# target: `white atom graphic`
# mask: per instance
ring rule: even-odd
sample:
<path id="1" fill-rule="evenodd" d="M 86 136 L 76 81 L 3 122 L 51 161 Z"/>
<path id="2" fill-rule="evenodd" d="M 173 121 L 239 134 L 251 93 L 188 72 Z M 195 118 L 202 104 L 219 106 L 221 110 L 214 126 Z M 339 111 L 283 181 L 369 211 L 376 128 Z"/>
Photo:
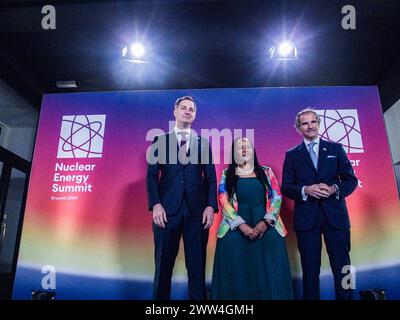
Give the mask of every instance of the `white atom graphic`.
<path id="1" fill-rule="evenodd" d="M 330 141 L 341 143 L 344 149 L 348 153 L 363 153 L 364 151 L 359 121 L 358 114 L 356 109 L 334 109 L 332 110 L 314 110 L 320 115 L 321 119 L 319 134 L 321 138 Z"/>
<path id="2" fill-rule="evenodd" d="M 59 144 L 58 149 L 57 158 L 101 158 L 102 154 L 104 134 L 105 122 L 106 115 L 69 115 L 67 116 L 63 116 L 62 121 Z"/>

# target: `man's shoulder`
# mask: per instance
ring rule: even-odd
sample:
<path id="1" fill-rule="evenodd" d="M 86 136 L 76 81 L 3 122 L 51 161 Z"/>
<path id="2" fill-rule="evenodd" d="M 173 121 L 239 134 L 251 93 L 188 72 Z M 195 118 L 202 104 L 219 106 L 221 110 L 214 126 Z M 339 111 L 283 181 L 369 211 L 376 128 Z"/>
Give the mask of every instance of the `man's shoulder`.
<path id="1" fill-rule="evenodd" d="M 299 143 L 298 145 L 296 145 L 285 152 L 289 154 L 294 153 L 300 150 L 301 146 L 302 146 L 303 142 Z"/>
<path id="2" fill-rule="evenodd" d="M 342 144 L 337 142 L 325 140 L 323 139 L 319 140 L 321 141 L 320 144 L 323 145 L 328 146 L 332 148 L 342 148 Z"/>
<path id="3" fill-rule="evenodd" d="M 155 141 L 165 139 L 169 137 L 169 136 L 172 132 L 165 132 L 155 135 L 153 140 Z"/>

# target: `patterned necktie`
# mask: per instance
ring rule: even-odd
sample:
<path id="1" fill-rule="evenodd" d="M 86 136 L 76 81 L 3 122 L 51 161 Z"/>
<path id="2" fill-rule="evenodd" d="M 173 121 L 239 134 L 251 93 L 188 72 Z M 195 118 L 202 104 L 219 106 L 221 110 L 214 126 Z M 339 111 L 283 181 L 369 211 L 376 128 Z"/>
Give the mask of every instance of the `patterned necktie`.
<path id="1" fill-rule="evenodd" d="M 181 135 L 181 140 L 179 146 L 178 157 L 179 163 L 184 165 L 188 164 L 187 147 L 187 137 L 188 133 L 186 131 L 182 131 L 178 133 Z"/>
<path id="2" fill-rule="evenodd" d="M 311 142 L 310 144 L 309 142 L 308 149 L 309 153 L 312 161 L 314 165 L 315 169 L 317 169 L 318 159 L 318 158 L 313 148 L 316 143 L 317 142 Z"/>
<path id="3" fill-rule="evenodd" d="M 186 146 L 186 141 L 187 143 L 186 136 L 187 138 L 187 133 L 186 131 L 182 131 L 178 133 L 181 135 L 181 139 L 179 147 L 180 149 L 184 146 Z"/>

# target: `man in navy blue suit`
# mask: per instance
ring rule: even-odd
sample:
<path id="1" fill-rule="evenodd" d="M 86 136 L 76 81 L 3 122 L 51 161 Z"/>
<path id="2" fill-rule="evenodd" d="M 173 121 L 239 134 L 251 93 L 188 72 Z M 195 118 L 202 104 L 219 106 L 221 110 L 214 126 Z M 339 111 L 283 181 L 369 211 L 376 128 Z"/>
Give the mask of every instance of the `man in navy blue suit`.
<path id="1" fill-rule="evenodd" d="M 189 299 L 196 300 L 206 299 L 205 277 L 206 251 L 209 229 L 213 223 L 214 213 L 218 211 L 217 200 L 217 189 L 215 167 L 212 161 L 211 149 L 207 140 L 196 135 L 191 126 L 196 117 L 197 108 L 194 99 L 188 95 L 178 99 L 175 103 L 174 114 L 176 121 L 175 128 L 171 132 L 157 136 L 149 150 L 147 157 L 148 164 L 147 177 L 148 207 L 153 213 L 153 225 L 155 248 L 155 273 L 153 289 L 153 299 L 170 300 L 171 284 L 171 279 L 176 257 L 178 253 L 180 240 L 183 236 L 185 262 L 188 274 L 188 287 Z"/>
<path id="2" fill-rule="evenodd" d="M 357 187 L 358 182 L 350 162 L 341 144 L 323 140 L 318 137 L 320 120 L 319 116 L 313 109 L 304 109 L 296 115 L 296 129 L 304 138 L 303 142 L 286 152 L 283 169 L 282 194 L 295 201 L 294 212 L 294 229 L 296 233 L 303 275 L 303 298 L 309 300 L 320 300 L 319 280 L 321 261 L 322 235 L 323 235 L 334 279 L 336 299 L 345 300 L 352 299 L 353 290 L 343 278 L 349 276 L 348 272 L 350 268 L 350 222 L 345 200 Z"/>

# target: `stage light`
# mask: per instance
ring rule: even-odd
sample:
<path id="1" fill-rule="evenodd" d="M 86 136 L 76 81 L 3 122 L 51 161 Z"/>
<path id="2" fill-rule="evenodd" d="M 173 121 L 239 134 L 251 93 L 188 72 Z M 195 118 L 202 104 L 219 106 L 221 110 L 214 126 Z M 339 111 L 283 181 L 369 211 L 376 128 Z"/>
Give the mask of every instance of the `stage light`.
<path id="1" fill-rule="evenodd" d="M 386 297 L 386 290 L 384 289 L 369 289 L 367 290 L 363 290 L 359 292 L 361 297 L 361 300 L 387 300 Z"/>
<path id="2" fill-rule="evenodd" d="M 297 59 L 297 49 L 292 42 L 288 41 L 284 41 L 279 45 L 278 49 L 274 46 L 269 49 L 269 54 L 271 59 L 280 60 L 293 60 Z"/>
<path id="3" fill-rule="evenodd" d="M 291 53 L 294 48 L 293 44 L 291 42 L 287 41 L 285 42 L 283 42 L 279 47 L 279 54 L 284 57 L 286 57 Z"/>
<path id="4" fill-rule="evenodd" d="M 128 53 L 128 48 L 126 45 L 124 48 L 123 46 L 122 53 L 122 57 L 126 57 Z"/>
<path id="5" fill-rule="evenodd" d="M 143 60 L 143 56 L 144 56 L 146 51 L 144 46 L 141 42 L 136 42 L 128 46 L 124 46 L 122 49 L 122 55 L 123 61 L 135 63 L 148 63 L 147 61 Z"/>
<path id="6" fill-rule="evenodd" d="M 77 82 L 73 80 L 71 81 L 57 81 L 56 84 L 57 88 L 77 88 L 78 86 Z"/>
<path id="7" fill-rule="evenodd" d="M 133 56 L 134 57 L 138 59 L 142 58 L 145 52 L 145 50 L 144 46 L 140 43 L 137 42 L 137 43 L 132 44 L 130 47 L 130 51 Z"/>
<path id="8" fill-rule="evenodd" d="M 31 300 L 55 300 L 55 298 L 56 292 L 52 291 L 46 291 L 36 290 L 32 290 L 31 295 Z"/>

